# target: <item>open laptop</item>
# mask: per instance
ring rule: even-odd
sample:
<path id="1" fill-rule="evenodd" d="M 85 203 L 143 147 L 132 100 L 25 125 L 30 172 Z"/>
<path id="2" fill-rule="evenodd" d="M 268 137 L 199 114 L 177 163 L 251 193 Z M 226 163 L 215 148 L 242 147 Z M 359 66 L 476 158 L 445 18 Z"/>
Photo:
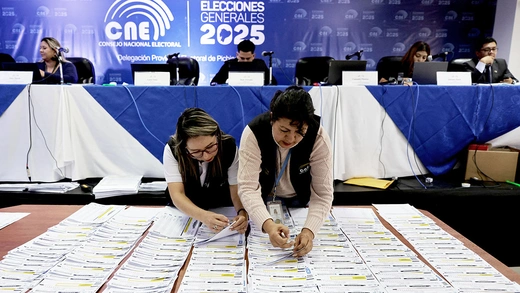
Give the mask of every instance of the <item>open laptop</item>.
<path id="1" fill-rule="evenodd" d="M 437 71 L 447 71 L 448 66 L 448 62 L 415 62 L 414 65 L 413 77 L 413 81 L 420 85 L 427 84 L 437 84 Z"/>
<path id="2" fill-rule="evenodd" d="M 143 73 L 153 73 L 157 72 L 159 73 L 164 72 L 169 74 L 169 79 L 162 82 L 157 80 L 153 81 L 149 81 L 155 85 L 160 85 L 158 84 L 166 86 L 175 84 L 176 80 L 176 76 L 175 67 L 168 64 L 151 63 L 147 64 L 140 64 L 132 63 L 131 68 L 133 80 L 135 85 L 147 85 L 146 78 L 159 78 L 157 77 L 153 77 L 148 74 L 145 76 L 138 76 L 136 81 L 136 72 Z"/>
<path id="3" fill-rule="evenodd" d="M 342 71 L 366 71 L 367 60 L 332 60 L 329 64 L 328 80 L 328 84 L 335 85 L 342 85 Z"/>
<path id="4" fill-rule="evenodd" d="M 32 72 L 32 79 L 29 83 L 34 82 L 38 83 L 37 82 L 42 79 L 39 68 L 37 64 L 38 63 L 21 63 L 9 62 L 0 63 L 2 64 L 2 70 L 7 71 L 28 71 Z"/>

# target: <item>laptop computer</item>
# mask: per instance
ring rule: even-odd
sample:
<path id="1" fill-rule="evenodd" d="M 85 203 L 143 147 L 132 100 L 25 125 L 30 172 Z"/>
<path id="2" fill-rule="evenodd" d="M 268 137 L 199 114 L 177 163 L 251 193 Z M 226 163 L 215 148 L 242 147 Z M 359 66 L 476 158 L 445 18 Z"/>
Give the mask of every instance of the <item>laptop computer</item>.
<path id="1" fill-rule="evenodd" d="M 437 71 L 447 71 L 448 66 L 448 62 L 415 62 L 414 65 L 413 77 L 412 80 L 418 84 L 437 84 Z"/>
<path id="2" fill-rule="evenodd" d="M 367 60 L 333 60 L 329 62 L 328 80 L 328 84 L 335 85 L 342 85 L 342 71 L 366 71 Z"/>
<path id="3" fill-rule="evenodd" d="M 37 82 L 42 79 L 42 77 L 40 73 L 40 70 L 37 64 L 38 63 L 21 63 L 9 62 L 0 63 L 2 64 L 2 70 L 7 71 L 31 71 L 32 73 L 32 82 Z"/>

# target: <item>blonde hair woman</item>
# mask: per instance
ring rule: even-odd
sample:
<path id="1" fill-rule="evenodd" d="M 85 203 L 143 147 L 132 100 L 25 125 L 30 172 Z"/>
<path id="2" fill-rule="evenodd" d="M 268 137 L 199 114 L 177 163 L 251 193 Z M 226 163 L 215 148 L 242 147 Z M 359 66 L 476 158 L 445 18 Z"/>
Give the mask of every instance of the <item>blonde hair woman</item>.
<path id="1" fill-rule="evenodd" d="M 78 79 L 76 68 L 73 64 L 65 59 L 63 52 L 59 52 L 61 45 L 55 38 L 49 37 L 45 37 L 41 40 L 39 52 L 42 58 L 41 62 L 38 65 L 42 78 L 41 83 L 53 84 L 57 84 L 61 82 L 60 66 L 62 66 L 63 76 L 63 83 L 76 83 Z M 60 63 L 58 59 L 58 54 L 62 53 L 62 62 Z"/>

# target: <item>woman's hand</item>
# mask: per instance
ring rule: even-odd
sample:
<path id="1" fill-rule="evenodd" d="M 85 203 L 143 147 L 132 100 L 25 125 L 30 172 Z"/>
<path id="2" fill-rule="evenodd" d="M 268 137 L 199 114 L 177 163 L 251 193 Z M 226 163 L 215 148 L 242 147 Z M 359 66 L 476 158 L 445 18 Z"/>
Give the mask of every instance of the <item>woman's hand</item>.
<path id="1" fill-rule="evenodd" d="M 206 211 L 206 212 L 203 217 L 202 222 L 210 229 L 214 232 L 218 232 L 222 230 L 223 228 L 227 227 L 229 223 L 229 219 L 225 216 L 221 214 L 213 213 L 215 212 Z"/>
<path id="2" fill-rule="evenodd" d="M 238 231 L 238 233 L 243 234 L 246 232 L 248 225 L 248 220 L 246 216 L 238 214 L 233 220 L 235 222 L 230 229 L 233 231 Z"/>
<path id="3" fill-rule="evenodd" d="M 312 231 L 306 228 L 303 228 L 299 235 L 296 237 L 293 250 L 293 256 L 298 257 L 303 256 L 310 252 L 311 251 L 313 247 L 313 243 L 314 235 Z"/>
<path id="4" fill-rule="evenodd" d="M 280 224 L 276 224 L 272 219 L 269 219 L 264 222 L 262 229 L 269 235 L 270 243 L 275 247 L 285 248 L 289 248 L 293 245 L 293 241 L 289 241 L 290 232 L 288 228 L 284 225 Z"/>

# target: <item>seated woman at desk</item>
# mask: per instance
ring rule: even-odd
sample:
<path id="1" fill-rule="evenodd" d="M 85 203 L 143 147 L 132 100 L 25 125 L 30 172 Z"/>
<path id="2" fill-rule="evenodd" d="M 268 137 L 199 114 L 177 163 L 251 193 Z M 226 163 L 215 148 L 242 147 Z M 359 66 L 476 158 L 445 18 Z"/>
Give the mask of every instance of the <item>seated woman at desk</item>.
<path id="1" fill-rule="evenodd" d="M 37 83 L 54 84 L 59 84 L 61 81 L 60 65 L 63 72 L 63 83 L 76 83 L 78 79 L 76 68 L 73 63 L 67 61 L 60 50 L 61 46 L 59 42 L 55 38 L 49 37 L 45 37 L 41 40 L 39 52 L 42 58 L 41 62 L 37 63 L 39 68 L 42 79 Z M 59 62 L 58 58 L 61 53 L 62 62 Z"/>
<path id="2" fill-rule="evenodd" d="M 392 68 L 385 73 L 379 82 L 382 83 L 387 83 L 392 78 L 397 78 L 401 72 L 403 79 L 411 79 L 413 75 L 414 62 L 425 62 L 430 54 L 430 47 L 427 43 L 422 41 L 418 41 L 411 46 L 404 56 L 403 56 L 399 65 Z"/>
<path id="3" fill-rule="evenodd" d="M 248 216 L 238 196 L 237 178 L 238 166 L 238 150 L 233 137 L 222 132 L 217 122 L 201 108 L 189 108 L 182 113 L 177 122 L 176 132 L 170 139 L 164 149 L 163 160 L 165 178 L 168 184 L 168 191 L 174 205 L 185 214 L 203 223 L 215 232 L 219 232 L 230 224 L 230 219 L 223 215 L 206 210 L 208 209 L 229 206 L 234 206 L 238 215 L 231 220 L 235 222 L 231 229 L 245 234 L 248 224 Z"/>

